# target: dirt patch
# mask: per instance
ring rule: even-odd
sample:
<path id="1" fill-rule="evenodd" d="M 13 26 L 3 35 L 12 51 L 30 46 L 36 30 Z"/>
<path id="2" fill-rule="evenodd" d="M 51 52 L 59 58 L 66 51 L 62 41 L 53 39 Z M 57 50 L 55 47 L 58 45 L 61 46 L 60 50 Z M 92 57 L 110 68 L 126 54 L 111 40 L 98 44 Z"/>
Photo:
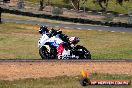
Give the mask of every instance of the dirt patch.
<path id="1" fill-rule="evenodd" d="M 12 80 L 17 79 L 32 78 L 49 77 L 61 76 L 65 75 L 70 76 L 80 75 L 83 68 L 91 73 L 101 73 L 118 74 L 125 74 L 132 75 L 132 63 L 130 62 L 108 62 L 110 63 L 104 62 L 63 62 L 59 61 L 61 62 L 0 62 L 0 80 Z"/>

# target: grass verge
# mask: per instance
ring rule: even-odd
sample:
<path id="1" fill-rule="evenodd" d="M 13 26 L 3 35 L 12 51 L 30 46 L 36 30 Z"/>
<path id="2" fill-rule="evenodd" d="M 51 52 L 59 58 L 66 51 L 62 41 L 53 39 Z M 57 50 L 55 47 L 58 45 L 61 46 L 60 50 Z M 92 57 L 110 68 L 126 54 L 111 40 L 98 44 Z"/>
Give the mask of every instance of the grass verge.
<path id="1" fill-rule="evenodd" d="M 67 77 L 69 76 L 63 76 L 59 77 L 50 78 L 46 78 L 32 79 L 34 78 L 27 79 L 23 79 L 11 81 L 2 81 L 1 79 L 0 83 L 0 85 L 1 83 L 0 88 L 84 88 L 84 87 L 82 87 L 79 82 L 81 78 L 81 76 Z M 124 75 L 117 75 L 103 74 L 99 74 L 95 73 L 90 75 L 91 79 L 97 79 L 101 80 L 99 79 L 104 80 L 102 79 L 107 80 L 119 80 L 117 79 L 126 80 L 131 80 L 132 78 L 132 76 Z M 89 86 L 85 87 L 86 88 L 131 88 L 132 86 L 132 85 L 127 85 L 125 86 Z"/>
<path id="2" fill-rule="evenodd" d="M 62 29 L 66 35 L 67 34 L 69 36 L 76 36 L 80 37 L 80 41 L 81 40 L 79 44 L 85 46 L 91 52 L 93 60 L 94 59 L 131 59 L 132 57 L 132 33 L 124 33 L 114 32 L 116 33 L 106 32 L 90 31 L 86 30 L 68 29 Z M 2 23 L 4 24 L 0 24 L 0 58 L 16 58 L 31 59 L 40 58 L 38 51 L 37 42 L 40 36 L 38 33 L 38 30 L 39 26 L 37 25 L 22 24 L 10 23 Z"/>

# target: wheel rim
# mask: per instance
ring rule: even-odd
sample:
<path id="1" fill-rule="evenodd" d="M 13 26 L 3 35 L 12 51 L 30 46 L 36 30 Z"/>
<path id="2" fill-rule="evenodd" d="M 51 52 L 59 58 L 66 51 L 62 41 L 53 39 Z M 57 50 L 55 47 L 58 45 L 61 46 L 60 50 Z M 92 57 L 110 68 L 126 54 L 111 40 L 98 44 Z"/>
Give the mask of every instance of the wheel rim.
<path id="1" fill-rule="evenodd" d="M 42 49 L 42 54 L 45 55 L 46 58 L 49 59 L 55 59 L 56 57 L 55 53 L 56 55 L 56 53 L 53 47 L 52 46 L 50 52 L 47 52 L 49 51 L 45 48 Z"/>
<path id="2" fill-rule="evenodd" d="M 87 49 L 83 48 L 77 48 L 79 49 L 77 50 L 82 49 L 82 52 L 80 53 L 82 53 L 80 57 L 80 59 L 91 59 L 90 53 Z"/>
<path id="3" fill-rule="evenodd" d="M 84 56 L 85 60 L 87 57 L 88 59 L 89 53 L 87 50 L 83 49 L 84 51 Z"/>
<path id="4" fill-rule="evenodd" d="M 48 53 L 47 49 L 43 48 L 42 50 L 42 54 L 45 55 L 46 58 L 50 57 L 49 56 L 49 51 Z"/>

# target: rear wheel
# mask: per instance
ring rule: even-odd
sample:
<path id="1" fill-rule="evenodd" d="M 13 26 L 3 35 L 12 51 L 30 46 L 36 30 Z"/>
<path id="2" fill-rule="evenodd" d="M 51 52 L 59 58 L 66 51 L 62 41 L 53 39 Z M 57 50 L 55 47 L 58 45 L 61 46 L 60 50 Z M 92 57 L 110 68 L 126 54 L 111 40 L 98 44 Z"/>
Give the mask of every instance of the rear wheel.
<path id="1" fill-rule="evenodd" d="M 91 59 L 91 55 L 89 51 L 84 47 L 79 45 L 76 46 L 77 55 L 79 55 L 79 59 Z"/>
<path id="2" fill-rule="evenodd" d="M 50 47 L 50 53 L 47 48 L 43 46 L 44 47 L 42 47 L 39 49 L 39 53 L 42 59 L 56 59 L 57 55 L 56 49 L 54 47 Z"/>

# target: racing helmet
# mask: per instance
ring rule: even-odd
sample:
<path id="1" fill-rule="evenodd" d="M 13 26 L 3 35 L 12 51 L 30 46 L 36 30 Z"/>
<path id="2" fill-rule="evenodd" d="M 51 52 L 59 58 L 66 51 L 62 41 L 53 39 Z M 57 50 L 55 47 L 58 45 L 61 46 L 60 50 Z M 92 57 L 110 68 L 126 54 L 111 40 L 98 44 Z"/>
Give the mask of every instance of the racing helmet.
<path id="1" fill-rule="evenodd" d="M 50 32 L 49 31 L 47 26 L 41 26 L 39 30 L 40 35 L 41 34 Z"/>
<path id="2" fill-rule="evenodd" d="M 70 43 L 77 44 L 80 40 L 80 38 L 78 37 L 70 37 L 69 39 Z"/>

